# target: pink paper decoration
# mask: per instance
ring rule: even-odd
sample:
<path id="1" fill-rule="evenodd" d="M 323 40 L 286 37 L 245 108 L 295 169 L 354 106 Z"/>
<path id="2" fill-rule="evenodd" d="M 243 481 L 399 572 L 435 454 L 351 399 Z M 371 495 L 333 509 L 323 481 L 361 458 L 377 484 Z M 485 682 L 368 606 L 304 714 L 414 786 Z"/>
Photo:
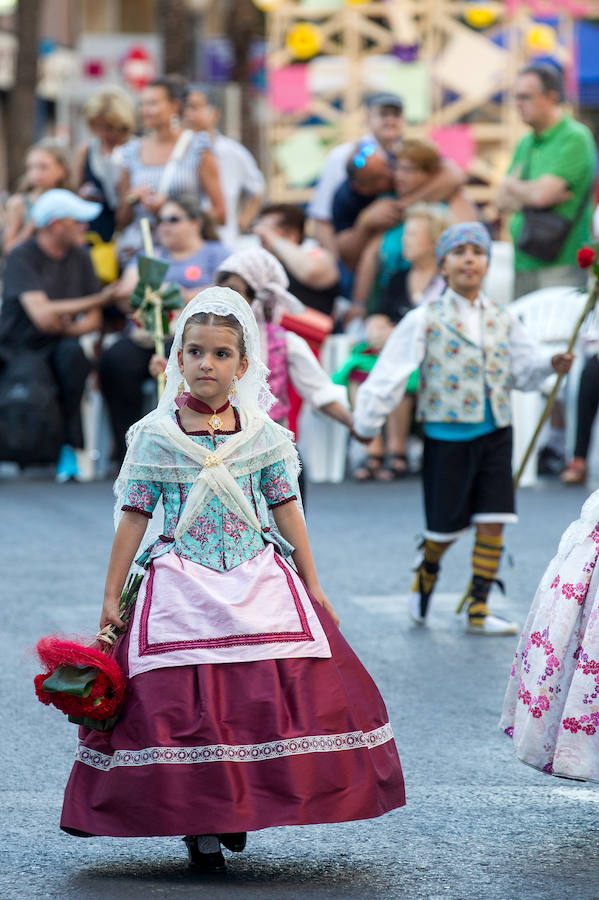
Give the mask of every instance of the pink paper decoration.
<path id="1" fill-rule="evenodd" d="M 475 154 L 475 143 L 471 128 L 467 123 L 432 129 L 430 136 L 443 156 L 455 162 L 466 172 Z"/>
<path id="2" fill-rule="evenodd" d="M 304 64 L 297 64 L 278 68 L 270 71 L 268 81 L 268 97 L 271 108 L 282 113 L 306 112 L 310 102 L 310 95 L 308 87 L 308 66 Z"/>

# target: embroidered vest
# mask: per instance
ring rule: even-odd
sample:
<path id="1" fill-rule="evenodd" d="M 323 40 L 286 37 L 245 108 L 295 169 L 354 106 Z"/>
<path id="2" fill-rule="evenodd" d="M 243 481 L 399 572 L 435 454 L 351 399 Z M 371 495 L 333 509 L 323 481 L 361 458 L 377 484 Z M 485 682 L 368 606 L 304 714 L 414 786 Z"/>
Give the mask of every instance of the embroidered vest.
<path id="1" fill-rule="evenodd" d="M 289 383 L 285 329 L 271 323 L 265 325 L 267 338 L 268 366 L 270 373 L 268 380 L 271 391 L 277 400 L 268 413 L 274 421 L 286 424 L 291 407 L 288 387 Z"/>
<path id="2" fill-rule="evenodd" d="M 482 423 L 485 417 L 485 396 L 488 396 L 497 428 L 511 425 L 510 315 L 494 301 L 488 301 L 482 312 L 482 346 L 474 343 L 464 335 L 464 327 L 459 318 L 458 304 L 447 291 L 441 298 L 428 304 L 426 314 L 426 345 L 425 356 L 420 368 L 420 381 L 417 417 L 419 421 L 442 422 Z"/>

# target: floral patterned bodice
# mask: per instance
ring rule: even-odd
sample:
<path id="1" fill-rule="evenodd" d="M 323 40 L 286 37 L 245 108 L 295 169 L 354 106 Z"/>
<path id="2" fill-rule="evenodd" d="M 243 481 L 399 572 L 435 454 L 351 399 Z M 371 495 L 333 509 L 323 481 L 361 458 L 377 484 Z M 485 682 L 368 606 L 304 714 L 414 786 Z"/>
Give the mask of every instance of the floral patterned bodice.
<path id="1" fill-rule="evenodd" d="M 260 497 L 264 497 L 269 508 L 275 508 L 295 498 L 284 463 L 278 462 L 258 471 L 235 479 L 250 502 L 264 525 L 262 535 L 227 509 L 217 497 L 213 497 L 185 533 L 174 541 L 175 528 L 192 485 L 134 480 L 128 483 L 124 511 L 132 511 L 151 517 L 161 495 L 164 509 L 164 528 L 159 540 L 146 549 L 137 562 L 146 567 L 153 558 L 174 550 L 177 555 L 218 571 L 227 571 L 254 557 L 263 550 L 269 537 L 268 524 L 260 513 Z M 193 440 L 212 451 L 230 436 L 240 430 L 239 419 L 236 413 L 236 427 L 234 431 L 196 432 L 185 432 Z M 287 553 L 292 549 L 288 544 L 280 548 Z M 178 425 L 184 430 L 177 414 Z M 282 543 L 279 536 L 277 546 Z"/>

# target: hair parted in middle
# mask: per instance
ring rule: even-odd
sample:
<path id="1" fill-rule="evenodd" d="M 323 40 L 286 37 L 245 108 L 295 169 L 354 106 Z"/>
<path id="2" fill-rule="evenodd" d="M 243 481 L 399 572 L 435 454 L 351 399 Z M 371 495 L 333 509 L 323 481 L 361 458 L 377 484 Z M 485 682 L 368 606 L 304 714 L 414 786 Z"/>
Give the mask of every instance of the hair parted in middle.
<path id="1" fill-rule="evenodd" d="M 220 315 L 210 312 L 199 312 L 190 316 L 185 324 L 182 335 L 182 346 L 184 346 L 190 328 L 195 325 L 205 325 L 226 328 L 236 334 L 238 349 L 242 360 L 247 355 L 242 324 L 234 315 Z"/>

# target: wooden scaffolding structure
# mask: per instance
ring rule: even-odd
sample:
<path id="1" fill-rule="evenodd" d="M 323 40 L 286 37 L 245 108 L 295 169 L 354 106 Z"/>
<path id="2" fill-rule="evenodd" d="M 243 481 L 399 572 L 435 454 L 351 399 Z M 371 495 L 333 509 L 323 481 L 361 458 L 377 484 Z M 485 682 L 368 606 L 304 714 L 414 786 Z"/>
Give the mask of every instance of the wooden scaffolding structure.
<path id="1" fill-rule="evenodd" d="M 568 71 L 572 61 L 573 19 L 567 12 L 558 13 L 551 24 L 536 21 L 528 4 L 508 4 L 491 0 L 475 5 L 465 0 L 339 0 L 316 5 L 316 0 L 275 3 L 267 13 L 267 75 L 271 94 L 267 127 L 269 196 L 276 201 L 304 203 L 310 198 L 310 184 L 294 182 L 293 167 L 286 163 L 280 150 L 301 133 L 317 140 L 323 152 L 339 142 L 357 140 L 365 129 L 363 96 L 386 87 L 388 82 L 377 77 L 387 63 L 398 76 L 420 67 L 418 91 L 425 91 L 426 118 L 408 115 L 408 136 L 431 136 L 436 130 L 467 126 L 473 149 L 467 167 L 469 197 L 481 205 L 488 220 L 496 218 L 492 200 L 497 183 L 505 172 L 515 144 L 523 132 L 515 105 L 509 97 L 518 69 L 536 55 L 551 55 Z M 273 102 L 272 87 L 280 73 L 303 65 L 302 77 L 309 79 L 301 109 L 286 111 L 280 99 Z M 289 47 L 289 32 L 301 23 L 316 28 L 320 44 L 318 53 L 301 62 Z M 487 18 L 473 19 L 477 11 Z M 530 47 L 535 38 L 539 47 Z"/>

